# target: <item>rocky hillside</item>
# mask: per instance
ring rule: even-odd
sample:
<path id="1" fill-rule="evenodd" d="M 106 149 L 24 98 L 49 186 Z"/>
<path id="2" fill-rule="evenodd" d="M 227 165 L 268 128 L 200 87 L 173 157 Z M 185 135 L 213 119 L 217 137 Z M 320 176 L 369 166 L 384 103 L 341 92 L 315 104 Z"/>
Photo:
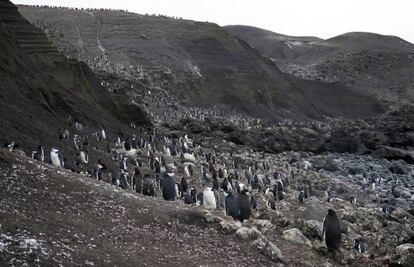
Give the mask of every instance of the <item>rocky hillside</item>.
<path id="1" fill-rule="evenodd" d="M 87 129 L 95 128 L 120 129 L 125 129 L 124 123 L 148 124 L 150 123 L 145 113 L 138 107 L 132 104 L 125 98 L 113 96 L 100 84 L 100 80 L 96 77 L 86 64 L 70 59 L 58 52 L 43 32 L 33 26 L 19 14 L 16 7 L 7 1 L 0 1 L 0 75 L 1 79 L 0 88 L 0 121 L 2 125 L 0 132 L 0 142 L 4 143 L 14 140 L 23 147 L 32 149 L 37 144 L 52 145 L 57 138 L 57 129 L 66 127 L 69 115 L 72 119 L 72 123 L 79 122 Z"/>
<path id="2" fill-rule="evenodd" d="M 320 118 L 324 116 L 362 117 L 375 115 L 381 113 L 382 109 L 374 99 L 349 90 L 342 86 L 317 82 L 308 82 L 283 73 L 269 60 L 263 57 L 243 41 L 232 37 L 223 29 L 215 24 L 154 16 L 147 16 L 119 11 L 91 10 L 75 10 L 69 9 L 20 6 L 19 11 L 31 22 L 44 30 L 59 48 L 73 58 L 79 59 L 87 63 L 94 69 L 122 75 L 136 80 L 148 87 L 165 89 L 176 97 L 179 101 L 190 105 L 207 106 L 214 104 L 248 113 L 254 115 L 273 119 L 290 118 Z"/>
<path id="3" fill-rule="evenodd" d="M 397 37 L 369 33 L 357 32 L 347 33 L 330 39 L 324 40 L 313 37 L 291 37 L 252 27 L 235 25 L 224 27 L 230 34 L 245 41 L 264 55 L 272 59 L 279 67 L 283 71 L 305 79 L 320 80 L 328 82 L 336 82 L 364 94 L 372 95 L 390 105 L 405 103 L 414 103 L 414 78 L 411 74 L 414 69 L 414 45 Z"/>

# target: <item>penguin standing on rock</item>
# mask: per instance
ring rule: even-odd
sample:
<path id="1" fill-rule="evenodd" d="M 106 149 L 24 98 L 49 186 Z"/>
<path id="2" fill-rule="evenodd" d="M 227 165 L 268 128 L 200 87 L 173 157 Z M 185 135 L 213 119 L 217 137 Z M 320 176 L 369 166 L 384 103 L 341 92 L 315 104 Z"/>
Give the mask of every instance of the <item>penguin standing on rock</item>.
<path id="1" fill-rule="evenodd" d="M 360 253 L 365 253 L 365 245 L 363 241 L 364 240 L 359 239 L 355 239 L 353 244 L 353 248 L 359 252 Z"/>
<path id="2" fill-rule="evenodd" d="M 133 190 L 137 191 L 135 192 L 138 193 L 142 194 L 143 182 L 143 177 L 139 169 L 140 168 L 135 168 L 133 176 Z"/>
<path id="3" fill-rule="evenodd" d="M 121 173 L 119 181 L 120 181 L 119 186 L 120 187 L 123 189 L 128 189 L 128 173 L 123 170 L 121 170 Z"/>
<path id="4" fill-rule="evenodd" d="M 269 199 L 267 203 L 267 206 L 272 210 L 276 210 L 276 201 L 273 199 Z"/>
<path id="5" fill-rule="evenodd" d="M 322 233 L 323 239 L 328 250 L 329 251 L 334 251 L 338 250 L 341 243 L 341 228 L 339 219 L 336 213 L 333 209 L 329 209 L 327 214 L 324 219 L 323 224 L 323 229 Z"/>
<path id="6" fill-rule="evenodd" d="M 174 173 L 170 170 L 168 168 L 164 174 L 162 184 L 162 193 L 164 200 L 171 201 L 175 201 L 176 197 L 176 185 L 174 175 Z"/>
<path id="7" fill-rule="evenodd" d="M 216 203 L 216 199 L 211 187 L 208 187 L 204 190 L 203 195 L 203 205 L 205 209 L 211 210 L 215 210 L 217 207 Z"/>
<path id="8" fill-rule="evenodd" d="M 190 194 L 192 199 L 192 203 L 194 206 L 197 202 L 197 191 L 193 186 L 190 190 Z"/>
<path id="9" fill-rule="evenodd" d="M 252 196 L 251 195 L 250 200 L 251 209 L 256 210 L 257 208 L 257 203 L 256 199 Z"/>
<path id="10" fill-rule="evenodd" d="M 120 165 L 120 169 L 126 171 L 127 171 L 127 162 L 128 158 L 126 157 L 121 157 Z"/>
<path id="11" fill-rule="evenodd" d="M 93 178 L 100 181 L 102 178 L 102 176 L 100 170 L 105 168 L 105 166 L 100 159 L 97 163 L 92 170 L 91 175 L 92 173 L 92 178 Z"/>
<path id="12" fill-rule="evenodd" d="M 13 140 L 12 142 L 8 143 L 5 144 L 4 147 L 5 148 L 9 150 L 9 152 L 10 152 L 14 151 L 12 150 L 18 147 L 18 144 L 17 146 Z"/>
<path id="13" fill-rule="evenodd" d="M 251 215 L 251 206 L 250 199 L 249 195 L 248 190 L 244 189 L 238 197 L 238 199 L 240 210 L 240 221 L 242 222 L 245 220 L 249 219 Z"/>
<path id="14" fill-rule="evenodd" d="M 44 150 L 42 146 L 38 146 L 36 150 L 32 152 L 32 159 L 39 160 L 37 161 L 41 161 L 43 162 L 45 157 L 44 154 Z"/>
<path id="15" fill-rule="evenodd" d="M 59 141 L 62 141 L 64 138 L 64 133 L 63 129 L 59 128 L 58 131 L 58 137 Z"/>
<path id="16" fill-rule="evenodd" d="M 239 204 L 237 198 L 231 193 L 233 192 L 229 192 L 227 196 L 225 198 L 225 207 L 226 215 L 232 216 L 234 220 L 238 220 L 240 217 L 240 209 Z"/>
<path id="17" fill-rule="evenodd" d="M 299 194 L 298 200 L 300 201 L 298 202 L 303 204 L 304 202 L 304 192 L 302 189 Z"/>
<path id="18" fill-rule="evenodd" d="M 188 205 L 192 204 L 193 202 L 192 196 L 188 193 L 185 193 L 184 196 L 184 203 Z"/>
<path id="19" fill-rule="evenodd" d="M 185 192 L 189 191 L 188 190 L 188 183 L 186 179 L 184 178 L 186 177 L 182 177 L 181 181 L 180 182 L 182 191 Z"/>
<path id="20" fill-rule="evenodd" d="M 63 167 L 63 159 L 61 155 L 59 154 L 59 150 L 55 148 L 52 148 L 50 155 L 51 159 L 52 165 L 56 167 Z"/>
<path id="21" fill-rule="evenodd" d="M 82 151 L 80 153 L 80 157 L 83 164 L 88 164 L 89 158 L 88 159 L 88 154 L 86 152 Z"/>

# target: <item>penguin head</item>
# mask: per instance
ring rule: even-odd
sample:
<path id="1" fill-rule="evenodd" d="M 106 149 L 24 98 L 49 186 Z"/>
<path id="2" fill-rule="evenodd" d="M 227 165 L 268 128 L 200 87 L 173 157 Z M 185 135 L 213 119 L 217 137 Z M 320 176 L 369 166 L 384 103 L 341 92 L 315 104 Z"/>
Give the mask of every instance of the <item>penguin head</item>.
<path id="1" fill-rule="evenodd" d="M 243 189 L 241 192 L 241 194 L 247 195 L 248 196 L 249 195 L 249 191 L 247 189 Z"/>
<path id="2" fill-rule="evenodd" d="M 59 150 L 55 148 L 52 148 L 51 152 L 53 153 L 57 153 Z"/>
<path id="3" fill-rule="evenodd" d="M 332 209 L 328 209 L 328 215 L 335 216 L 336 216 L 336 212 Z"/>

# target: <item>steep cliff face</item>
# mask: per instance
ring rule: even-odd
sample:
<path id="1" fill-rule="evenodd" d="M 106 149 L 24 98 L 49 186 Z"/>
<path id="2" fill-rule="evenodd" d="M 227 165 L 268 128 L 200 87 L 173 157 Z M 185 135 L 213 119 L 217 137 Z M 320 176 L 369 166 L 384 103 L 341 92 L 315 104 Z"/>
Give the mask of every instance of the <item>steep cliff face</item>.
<path id="1" fill-rule="evenodd" d="M 149 122 L 144 113 L 137 108 L 135 113 L 124 115 L 122 108 L 130 105 L 124 100 L 117 102 L 104 88 L 100 86 L 99 81 L 88 67 L 84 64 L 67 58 L 58 52 L 43 32 L 34 27 L 19 14 L 16 7 L 7 1 L 1 1 L 0 7 L 0 119 L 2 127 L 0 129 L 0 141 L 7 142 L 14 140 L 22 146 L 32 147 L 36 143 L 50 144 L 57 139 L 57 129 L 65 127 L 67 117 L 71 116 L 86 126 L 93 127 L 122 128 L 122 122 L 133 122 L 145 124 Z"/>
<path id="2" fill-rule="evenodd" d="M 262 56 L 243 41 L 232 37 L 222 28 L 215 24 L 143 15 L 117 11 L 77 10 L 21 6 L 19 10 L 30 21 L 45 29 L 60 49 L 72 57 L 85 61 L 94 68 L 111 72 L 122 73 L 141 81 L 152 88 L 160 87 L 168 90 L 186 104 L 204 106 L 217 105 L 272 119 L 291 118 L 319 118 L 323 115 L 357 117 L 376 115 L 382 111 L 376 100 L 350 91 L 346 88 L 335 85 L 303 81 L 281 72 L 272 61 Z"/>
<path id="3" fill-rule="evenodd" d="M 414 78 L 411 74 L 414 70 L 414 45 L 394 36 L 387 36 L 371 33 L 355 32 L 343 34 L 327 40 L 323 40 L 313 37 L 293 37 L 279 34 L 253 27 L 236 25 L 224 27 L 231 35 L 244 40 L 264 55 L 272 59 L 283 71 L 305 79 L 320 80 L 327 82 L 336 82 L 362 94 L 370 95 L 392 106 L 414 102 Z"/>

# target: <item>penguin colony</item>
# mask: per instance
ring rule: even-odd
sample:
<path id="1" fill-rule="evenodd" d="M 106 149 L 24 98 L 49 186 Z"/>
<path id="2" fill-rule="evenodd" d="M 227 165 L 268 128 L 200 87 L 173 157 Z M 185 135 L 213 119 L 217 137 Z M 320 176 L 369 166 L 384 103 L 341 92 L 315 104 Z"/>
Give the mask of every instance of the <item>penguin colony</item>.
<path id="1" fill-rule="evenodd" d="M 290 164 L 283 166 L 277 166 L 266 160 L 253 160 L 247 163 L 240 163 L 237 157 L 230 152 L 229 157 L 225 158 L 220 155 L 209 152 L 193 141 L 187 135 L 171 137 L 131 124 L 136 134 L 129 136 L 108 135 L 103 128 L 89 136 L 83 132 L 83 125 L 69 117 L 67 129 L 57 129 L 57 145 L 48 149 L 39 144 L 32 152 L 31 157 L 39 161 L 47 161 L 57 168 L 65 168 L 77 173 L 81 173 L 95 180 L 109 183 L 114 186 L 148 196 L 161 197 L 166 201 L 181 201 L 188 205 L 197 206 L 207 210 L 220 210 L 235 220 L 243 222 L 249 220 L 258 206 L 257 198 L 265 199 L 265 207 L 270 210 L 277 210 L 279 204 L 285 200 L 285 195 L 291 179 L 300 174 L 302 170 L 292 168 Z M 323 222 L 322 237 L 328 251 L 337 251 L 341 245 L 341 226 L 340 221 L 334 210 L 329 209 Z M 298 188 L 297 204 L 302 205 L 315 195 L 311 184 L 304 184 Z M 63 143 L 72 147 L 75 155 L 71 158 L 65 156 L 59 145 Z M 355 239 L 353 248 L 361 253 L 365 252 L 365 245 L 362 239 Z M 103 158 L 90 158 L 88 153 L 92 150 L 102 152 L 107 156 Z M 327 187 L 324 196 L 327 202 L 333 201 L 332 187 Z M 10 151 L 18 149 L 18 144 L 11 142 L 3 147 Z M 357 198 L 353 196 L 348 200 L 353 204 L 357 205 Z M 387 208 L 382 208 L 384 213 L 390 212 Z M 377 181 L 371 181 L 374 186 Z M 304 170 L 310 167 L 305 165 Z M 89 142 L 92 137 L 94 142 Z"/>

